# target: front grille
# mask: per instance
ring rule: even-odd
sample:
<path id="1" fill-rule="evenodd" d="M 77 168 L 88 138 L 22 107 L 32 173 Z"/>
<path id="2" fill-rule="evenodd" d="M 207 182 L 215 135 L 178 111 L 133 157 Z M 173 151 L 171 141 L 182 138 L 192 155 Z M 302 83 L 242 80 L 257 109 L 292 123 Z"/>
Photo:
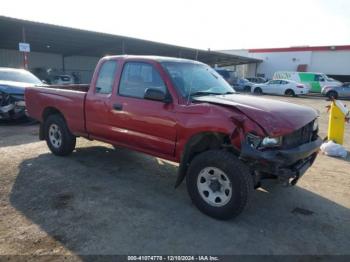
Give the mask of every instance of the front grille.
<path id="1" fill-rule="evenodd" d="M 312 141 L 314 138 L 313 125 L 313 121 L 299 129 L 290 134 L 283 136 L 283 147 L 284 149 L 288 149 L 293 148 Z"/>

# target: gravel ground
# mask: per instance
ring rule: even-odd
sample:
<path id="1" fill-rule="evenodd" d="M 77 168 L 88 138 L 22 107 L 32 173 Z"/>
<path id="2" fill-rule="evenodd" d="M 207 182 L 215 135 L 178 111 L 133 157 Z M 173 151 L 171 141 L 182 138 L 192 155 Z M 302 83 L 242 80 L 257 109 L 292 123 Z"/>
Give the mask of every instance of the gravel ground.
<path id="1" fill-rule="evenodd" d="M 77 150 L 69 157 L 57 157 L 51 154 L 44 141 L 38 141 L 38 127 L 35 123 L 0 123 L 0 255 L 34 254 L 39 255 L 72 255 L 79 258 L 83 255 L 94 254 L 258 254 L 350 254 L 350 156 L 346 159 L 338 159 L 320 155 L 313 166 L 295 187 L 284 188 L 273 181 L 265 182 L 262 188 L 254 192 L 252 202 L 240 217 L 230 221 L 218 221 L 201 214 L 191 203 L 184 184 L 175 190 L 174 185 L 176 178 L 177 166 L 173 163 L 124 149 L 114 149 L 108 144 L 78 139 Z M 328 117 L 324 107 L 330 103 L 320 98 L 290 98 L 270 97 L 314 107 L 321 112 L 320 125 L 321 137 L 326 135 Z M 345 147 L 350 150 L 350 125 L 347 125 Z"/>

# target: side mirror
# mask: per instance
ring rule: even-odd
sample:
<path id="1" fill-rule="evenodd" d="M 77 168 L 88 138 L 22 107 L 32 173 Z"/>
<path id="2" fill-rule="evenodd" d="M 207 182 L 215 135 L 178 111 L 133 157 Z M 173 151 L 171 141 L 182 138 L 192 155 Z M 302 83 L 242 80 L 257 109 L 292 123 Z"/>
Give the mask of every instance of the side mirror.
<path id="1" fill-rule="evenodd" d="M 171 101 L 171 99 L 169 95 L 168 95 L 163 91 L 158 89 L 148 88 L 145 90 L 144 99 L 159 101 L 166 103 L 170 103 Z"/>

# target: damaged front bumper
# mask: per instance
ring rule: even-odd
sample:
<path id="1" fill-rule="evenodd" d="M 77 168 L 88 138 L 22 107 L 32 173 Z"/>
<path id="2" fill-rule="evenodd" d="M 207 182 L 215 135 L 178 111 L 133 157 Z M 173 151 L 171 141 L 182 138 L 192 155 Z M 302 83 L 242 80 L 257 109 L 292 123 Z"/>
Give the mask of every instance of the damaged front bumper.
<path id="1" fill-rule="evenodd" d="M 313 163 L 316 158 L 317 154 L 323 141 L 318 136 L 316 140 L 310 142 L 291 149 L 273 149 L 262 151 L 255 149 L 246 142 L 242 144 L 240 158 L 244 161 L 255 171 L 270 174 L 276 176 L 281 179 L 289 181 L 291 178 L 294 185 L 298 180 Z"/>
<path id="2" fill-rule="evenodd" d="M 4 119 L 8 120 L 13 119 L 18 119 L 25 116 L 26 115 L 26 111 L 24 97 L 16 95 L 17 96 L 12 96 L 12 95 L 1 92 L 0 95 L 0 119 Z"/>

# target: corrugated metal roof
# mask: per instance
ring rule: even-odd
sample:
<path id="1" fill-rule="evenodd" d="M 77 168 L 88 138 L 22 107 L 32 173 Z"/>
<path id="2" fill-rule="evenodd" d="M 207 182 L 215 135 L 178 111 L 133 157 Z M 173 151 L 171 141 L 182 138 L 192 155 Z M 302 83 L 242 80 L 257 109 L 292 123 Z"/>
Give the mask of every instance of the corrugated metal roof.
<path id="1" fill-rule="evenodd" d="M 196 59 L 202 62 L 212 65 L 216 64 L 220 66 L 236 65 L 261 62 L 261 60 L 252 58 L 228 54 L 212 51 L 201 50 L 156 42 L 134 38 L 91 31 L 72 28 L 18 19 L 2 16 L 0 16 L 0 48 L 18 50 L 18 43 L 22 42 L 22 31 L 25 27 L 26 42 L 30 43 L 31 51 L 61 54 L 65 56 L 92 56 L 101 57 L 107 55 L 123 54 L 142 55 L 152 55 L 178 57 L 190 59 Z"/>

